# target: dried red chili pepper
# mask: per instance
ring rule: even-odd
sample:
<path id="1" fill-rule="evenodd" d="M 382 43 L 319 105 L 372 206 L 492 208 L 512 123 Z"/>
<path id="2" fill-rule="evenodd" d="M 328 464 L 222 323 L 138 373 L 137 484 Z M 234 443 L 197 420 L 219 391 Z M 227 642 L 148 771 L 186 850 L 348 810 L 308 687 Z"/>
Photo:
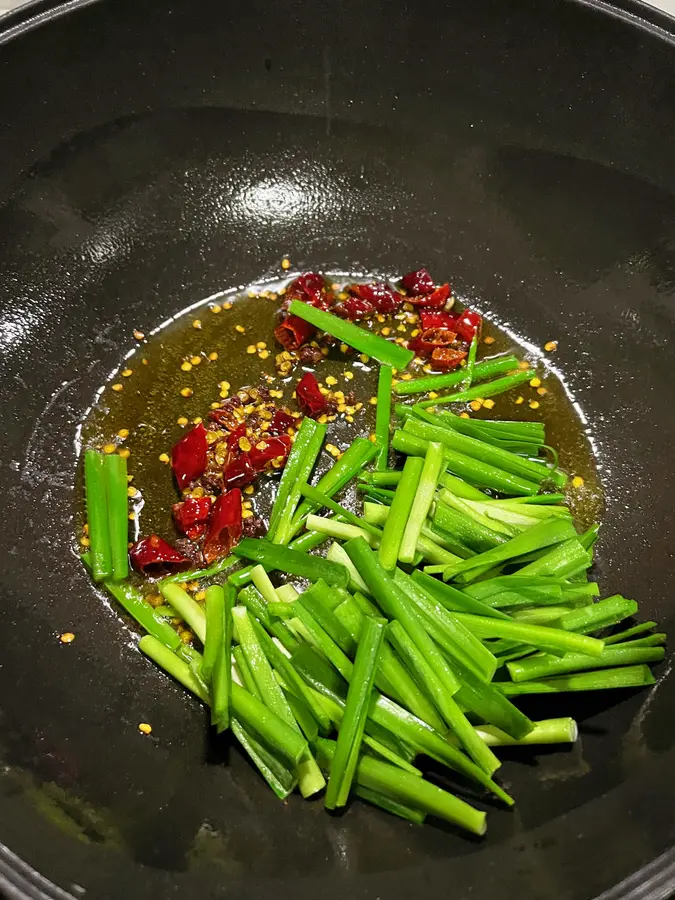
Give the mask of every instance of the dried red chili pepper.
<path id="1" fill-rule="evenodd" d="M 442 311 L 429 311 L 424 309 L 420 313 L 421 331 L 432 328 L 442 328 L 452 331 L 456 331 L 455 326 L 457 318 L 454 314 Z"/>
<path id="2" fill-rule="evenodd" d="M 234 410 L 243 406 L 243 401 L 236 395 L 221 402 L 220 407 L 209 412 L 209 419 L 213 420 L 222 425 L 228 430 L 236 427 L 238 420 L 234 414 Z"/>
<path id="3" fill-rule="evenodd" d="M 482 317 L 476 312 L 466 309 L 457 318 L 455 325 L 455 329 L 460 336 L 468 342 L 472 341 L 475 334 L 480 331 L 482 324 Z"/>
<path id="4" fill-rule="evenodd" d="M 227 452 L 226 465 L 238 458 L 242 453 L 239 442 L 242 437 L 246 437 L 247 431 L 247 427 L 246 422 L 240 422 L 231 432 L 227 438 Z"/>
<path id="5" fill-rule="evenodd" d="M 198 498 L 189 498 L 172 506 L 172 511 L 174 522 L 179 531 L 192 540 L 199 538 L 205 531 L 211 511 L 212 502 L 209 496 Z"/>
<path id="6" fill-rule="evenodd" d="M 295 350 L 310 340 L 316 332 L 316 328 L 312 325 L 299 317 L 294 315 L 288 315 L 274 331 L 276 340 L 287 350 Z"/>
<path id="7" fill-rule="evenodd" d="M 432 365 L 436 368 L 444 370 L 452 369 L 457 367 L 463 359 L 467 357 L 467 352 L 451 347 L 434 348 L 430 358 Z"/>
<path id="8" fill-rule="evenodd" d="M 272 418 L 267 434 L 273 436 L 281 434 L 286 434 L 289 428 L 296 427 L 297 421 L 291 414 L 282 409 L 277 409 Z"/>
<path id="9" fill-rule="evenodd" d="M 417 296 L 411 296 L 406 298 L 413 306 L 432 308 L 440 308 L 444 306 L 450 295 L 450 285 L 447 283 L 440 286 L 430 293 Z"/>
<path id="10" fill-rule="evenodd" d="M 423 331 L 408 343 L 408 347 L 421 357 L 430 357 L 435 348 L 450 347 L 456 338 L 456 333 L 448 329 L 440 328 L 430 328 Z"/>
<path id="11" fill-rule="evenodd" d="M 349 289 L 350 293 L 361 300 L 370 304 L 379 314 L 389 314 L 398 308 L 404 299 L 401 294 L 385 283 L 371 283 L 367 284 L 354 284 Z"/>
<path id="12" fill-rule="evenodd" d="M 302 412 L 307 416 L 313 418 L 317 417 L 327 412 L 327 402 L 325 397 L 321 392 L 316 377 L 310 372 L 306 372 L 296 387 L 296 396 L 298 404 Z"/>
<path id="13" fill-rule="evenodd" d="M 206 430 L 201 422 L 185 435 L 172 449 L 172 467 L 179 489 L 183 490 L 204 473 L 207 462 L 207 449 Z"/>
<path id="14" fill-rule="evenodd" d="M 138 571 L 145 575 L 156 576 L 164 575 L 174 571 L 179 571 L 190 567 L 190 559 L 178 551 L 157 535 L 153 534 L 136 542 L 130 550 L 129 554 L 132 565 Z"/>
<path id="15" fill-rule="evenodd" d="M 359 320 L 371 316 L 375 313 L 375 308 L 372 303 L 362 298 L 356 297 L 350 297 L 335 307 L 334 312 L 341 317 L 348 320 L 353 321 Z"/>
<path id="16" fill-rule="evenodd" d="M 401 279 L 401 284 L 408 294 L 414 295 L 431 294 L 435 289 L 435 285 L 428 271 L 424 267 L 407 274 Z"/>
<path id="17" fill-rule="evenodd" d="M 226 465 L 223 472 L 223 481 L 225 490 L 236 488 L 242 488 L 253 482 L 257 474 L 258 474 L 252 465 L 248 453 L 242 453 L 239 457 Z"/>
<path id="18" fill-rule="evenodd" d="M 219 496 L 214 503 L 203 547 L 203 552 L 206 562 L 210 564 L 229 553 L 231 549 L 241 539 L 242 529 L 242 517 L 241 494 L 240 489 L 233 489 Z"/>
<path id="19" fill-rule="evenodd" d="M 296 299 L 322 309 L 327 309 L 332 305 L 334 297 L 332 293 L 328 291 L 324 278 L 320 274 L 309 272 L 299 276 L 287 286 L 285 296 L 285 308 L 292 299 Z"/>
<path id="20" fill-rule="evenodd" d="M 253 446 L 248 454 L 249 461 L 253 469 L 260 473 L 272 460 L 280 459 L 282 463 L 285 462 L 291 447 L 291 439 L 287 434 L 274 437 L 263 437 Z"/>

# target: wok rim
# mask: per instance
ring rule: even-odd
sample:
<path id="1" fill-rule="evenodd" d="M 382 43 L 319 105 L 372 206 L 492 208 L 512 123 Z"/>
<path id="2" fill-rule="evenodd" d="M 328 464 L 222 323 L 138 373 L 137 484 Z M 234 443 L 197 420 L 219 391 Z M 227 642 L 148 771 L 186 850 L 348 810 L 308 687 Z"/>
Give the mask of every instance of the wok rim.
<path id="1" fill-rule="evenodd" d="M 0 895 L 7 900 L 78 900 L 77 896 L 55 884 L 0 841 Z M 591 900 L 668 900 L 675 892 L 675 846 L 597 896 Z M 648 33 L 675 46 L 675 17 L 641 0 L 615 0 L 611 3 L 604 0 L 563 0 L 569 4 L 590 8 Z M 73 11 L 100 3 L 105 0 L 28 0 L 0 18 L 0 46 L 38 27 L 68 14 Z"/>

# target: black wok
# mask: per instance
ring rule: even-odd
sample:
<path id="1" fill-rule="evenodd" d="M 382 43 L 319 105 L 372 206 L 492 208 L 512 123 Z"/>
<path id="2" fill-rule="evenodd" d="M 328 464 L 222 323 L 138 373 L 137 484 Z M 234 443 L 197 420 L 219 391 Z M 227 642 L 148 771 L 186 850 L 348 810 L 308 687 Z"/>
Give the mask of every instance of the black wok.
<path id="1" fill-rule="evenodd" d="M 641 694 L 595 697 L 571 704 L 583 730 L 575 750 L 512 757 L 503 771 L 519 802 L 514 812 L 491 810 L 489 837 L 476 843 L 437 827 L 414 828 L 358 803 L 343 817 L 328 817 L 319 803 L 277 803 L 237 751 L 207 739 L 203 711 L 140 656 L 131 630 L 97 596 L 72 551 L 76 427 L 103 379 L 130 346 L 133 328 L 149 329 L 183 307 L 218 290 L 260 279 L 288 252 L 299 267 L 396 273 L 424 264 L 536 344 L 558 338 L 557 364 L 586 416 L 599 456 L 607 507 L 596 570 L 608 593 L 620 589 L 672 631 L 675 624 L 672 590 L 675 417 L 675 54 L 671 21 L 641 6 L 538 0 L 450 2 L 255 2 L 122 0 L 32 4 L 0 23 L 0 496 L 3 508 L 0 681 L 0 883 L 9 897 L 174 898 L 408 898 L 430 893 L 478 900 L 666 896 L 675 876 L 675 682 L 662 667 L 657 686 Z M 152 716 L 153 737 L 140 738 L 136 724 Z M 66 627 L 78 636 L 67 648 L 56 637 Z"/>

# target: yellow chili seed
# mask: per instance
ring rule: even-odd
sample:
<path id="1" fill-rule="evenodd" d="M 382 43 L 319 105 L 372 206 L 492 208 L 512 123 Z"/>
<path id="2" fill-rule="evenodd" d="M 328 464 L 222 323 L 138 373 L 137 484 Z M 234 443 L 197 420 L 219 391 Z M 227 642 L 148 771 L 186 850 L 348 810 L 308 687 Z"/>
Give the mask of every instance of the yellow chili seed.
<path id="1" fill-rule="evenodd" d="M 369 363 L 370 359 L 370 357 L 366 354 L 360 354 L 359 360 L 364 364 L 365 364 Z"/>
<path id="2" fill-rule="evenodd" d="M 182 362 L 180 367 L 182 371 L 187 372 L 191 371 L 192 369 L 192 365 L 189 361 L 185 361 L 183 362 Z"/>
<path id="3" fill-rule="evenodd" d="M 572 479 L 572 486 L 576 488 L 580 488 L 580 487 L 584 486 L 584 479 L 580 476 L 574 476 Z"/>
<path id="4" fill-rule="evenodd" d="M 200 364 L 202 360 L 202 356 L 195 356 L 191 357 L 190 361 L 193 366 L 196 366 Z"/>
<path id="5" fill-rule="evenodd" d="M 112 385 L 112 390 L 116 392 L 120 392 L 123 391 L 123 385 L 120 383 L 116 383 Z"/>
<path id="6" fill-rule="evenodd" d="M 216 304 L 216 305 L 210 307 L 211 312 L 215 314 L 219 314 L 222 310 L 221 306 Z"/>
<path id="7" fill-rule="evenodd" d="M 193 319 L 192 327 L 197 330 L 201 329 L 202 325 L 201 320 L 197 319 L 195 319 L 194 321 Z"/>
<path id="8" fill-rule="evenodd" d="M 66 644 L 73 642 L 75 639 L 75 634 L 71 632 L 65 632 L 61 634 L 59 639 L 61 643 Z"/>
<path id="9" fill-rule="evenodd" d="M 483 339 L 483 343 L 490 345 L 491 344 L 495 342 L 495 338 L 491 336 L 487 336 Z"/>
<path id="10" fill-rule="evenodd" d="M 378 442 L 377 441 L 377 436 L 373 433 L 372 432 L 369 436 L 369 440 L 374 443 Z"/>
<path id="11" fill-rule="evenodd" d="M 470 407 L 475 411 L 477 411 L 481 409 L 482 404 L 479 400 L 475 400 L 470 402 Z"/>
<path id="12" fill-rule="evenodd" d="M 538 409 L 540 405 L 539 401 L 533 400 L 528 404 L 531 409 Z"/>
<path id="13" fill-rule="evenodd" d="M 144 333 L 139 330 L 135 330 L 133 334 L 134 338 L 139 341 L 144 339 L 145 336 Z"/>
<path id="14" fill-rule="evenodd" d="M 161 453 L 158 458 L 160 462 L 167 464 L 170 462 L 170 458 L 168 454 L 166 453 Z"/>
<path id="15" fill-rule="evenodd" d="M 214 352 L 209 353 L 208 358 L 211 361 L 216 361 L 218 358 L 218 353 L 214 351 Z"/>
<path id="16" fill-rule="evenodd" d="M 259 358 L 264 360 L 268 358 L 270 354 L 270 351 L 266 349 L 262 349 L 264 350 L 259 351 Z"/>
<path id="17" fill-rule="evenodd" d="M 411 332 L 411 336 L 414 337 L 418 336 L 420 334 L 420 330 L 416 328 Z"/>
<path id="18" fill-rule="evenodd" d="M 289 269 L 291 265 L 291 261 L 288 257 L 284 257 L 281 262 L 281 268 L 285 270 Z"/>
<path id="19" fill-rule="evenodd" d="M 515 403 L 519 405 L 523 403 L 524 401 L 524 397 L 522 396 L 518 396 L 515 401 Z"/>
<path id="20" fill-rule="evenodd" d="M 438 394 L 437 392 L 432 391 L 428 393 L 428 398 L 431 399 L 437 399 L 439 395 Z"/>
<path id="21" fill-rule="evenodd" d="M 547 395 L 548 391 L 545 387 L 539 387 L 537 390 L 537 394 L 541 396 Z"/>
<path id="22" fill-rule="evenodd" d="M 349 349 L 347 344 L 343 343 L 341 343 L 340 346 L 340 350 L 342 353 L 346 353 L 348 350 Z"/>
<path id="23" fill-rule="evenodd" d="M 409 373 L 405 373 L 401 375 L 401 380 L 404 381 L 408 381 L 412 379 L 413 375 Z"/>
<path id="24" fill-rule="evenodd" d="M 200 602 L 204 601 L 206 597 L 206 593 L 204 589 L 199 591 L 194 594 L 194 599 L 199 602 Z"/>
<path id="25" fill-rule="evenodd" d="M 331 385 L 332 386 L 337 384 L 337 380 L 334 376 L 330 375 L 326 377 L 325 381 L 327 385 Z"/>
<path id="26" fill-rule="evenodd" d="M 553 340 L 545 343 L 544 346 L 545 351 L 550 352 L 554 352 L 557 348 L 558 342 Z"/>
<path id="27" fill-rule="evenodd" d="M 139 493 L 135 487 L 131 486 L 127 488 L 127 493 L 128 497 L 132 498 L 136 496 Z"/>
<path id="28" fill-rule="evenodd" d="M 149 364 L 147 359 L 145 358 L 142 359 L 142 363 L 143 365 L 147 365 Z"/>
<path id="29" fill-rule="evenodd" d="M 83 535 L 80 539 L 80 543 L 82 547 L 87 547 L 90 545 L 90 541 L 88 537 Z"/>
<path id="30" fill-rule="evenodd" d="M 129 430 L 124 428 L 118 431 L 117 435 L 120 439 L 124 440 L 125 439 L 129 436 Z"/>
<path id="31" fill-rule="evenodd" d="M 193 395 L 193 391 L 190 387 L 185 387 L 180 390 L 180 395 L 185 398 L 189 398 Z"/>
<path id="32" fill-rule="evenodd" d="M 196 417 L 192 420 L 192 424 L 197 425 L 201 424 L 203 420 L 201 417 Z"/>
<path id="33" fill-rule="evenodd" d="M 245 333 L 246 330 L 244 326 L 243 326 L 239 324 L 235 326 L 235 330 L 239 333 Z"/>
<path id="34" fill-rule="evenodd" d="M 529 368 L 529 362 L 525 360 L 521 360 L 518 365 L 519 370 L 525 370 Z"/>
<path id="35" fill-rule="evenodd" d="M 244 436 L 240 437 L 238 442 L 239 446 L 242 451 L 247 452 L 251 450 L 251 444 L 248 438 Z"/>
<path id="36" fill-rule="evenodd" d="M 223 310 L 229 310 L 233 307 L 233 303 L 229 301 L 224 303 L 223 304 L 222 306 Z"/>
<path id="37" fill-rule="evenodd" d="M 351 371 L 346 371 L 344 374 L 344 378 L 349 381 L 353 379 L 355 374 Z"/>
<path id="38" fill-rule="evenodd" d="M 123 377 L 129 377 L 133 374 L 133 370 L 129 368 L 125 368 L 121 373 Z"/>
<path id="39" fill-rule="evenodd" d="M 152 731 L 152 726 L 148 723 L 143 722 L 137 726 L 140 732 L 145 735 L 149 735 Z"/>
<path id="40" fill-rule="evenodd" d="M 221 390 L 228 390 L 231 386 L 229 382 L 227 381 L 222 381 L 218 383 Z"/>
<path id="41" fill-rule="evenodd" d="M 388 336 L 391 332 L 391 328 L 387 326 L 386 326 L 382 328 L 380 333 L 383 335 Z"/>
<path id="42" fill-rule="evenodd" d="M 405 332 L 406 330 L 406 325 L 402 323 L 397 326 L 397 331 L 401 332 Z"/>
<path id="43" fill-rule="evenodd" d="M 106 454 L 111 454 L 115 453 L 116 449 L 117 449 L 115 444 L 109 443 L 103 446 L 103 452 Z"/>
<path id="44" fill-rule="evenodd" d="M 136 517 L 136 513 L 133 511 L 128 514 L 128 519 L 131 521 L 135 521 Z"/>
<path id="45" fill-rule="evenodd" d="M 188 424 L 188 418 L 184 416 L 179 416 L 177 420 L 177 424 L 181 426 L 184 426 Z"/>
<path id="46" fill-rule="evenodd" d="M 251 355 L 256 353 L 256 348 L 254 344 L 252 344 L 247 346 L 246 350 L 247 354 Z"/>
<path id="47" fill-rule="evenodd" d="M 254 488 L 252 485 L 248 485 L 248 486 L 244 488 L 244 494 L 249 495 L 249 496 L 254 494 Z"/>
<path id="48" fill-rule="evenodd" d="M 376 396 L 372 396 L 369 400 L 369 404 L 372 405 L 377 405 L 378 401 L 377 397 Z"/>
<path id="49" fill-rule="evenodd" d="M 468 413 L 467 412 L 463 412 L 459 414 L 461 418 L 469 419 L 470 417 Z"/>
<path id="50" fill-rule="evenodd" d="M 267 348 L 267 344 L 263 341 L 260 341 L 256 343 L 256 348 L 260 350 L 263 350 Z"/>
<path id="51" fill-rule="evenodd" d="M 489 398 L 484 400 L 483 405 L 484 407 L 488 409 L 492 409 L 495 405 L 495 401 Z"/>
<path id="52" fill-rule="evenodd" d="M 541 380 L 537 377 L 533 377 L 529 382 L 530 386 L 537 388 L 541 385 Z"/>
<path id="53" fill-rule="evenodd" d="M 131 451 L 127 448 L 123 448 L 118 451 L 118 455 L 122 458 L 127 459 L 131 455 Z"/>

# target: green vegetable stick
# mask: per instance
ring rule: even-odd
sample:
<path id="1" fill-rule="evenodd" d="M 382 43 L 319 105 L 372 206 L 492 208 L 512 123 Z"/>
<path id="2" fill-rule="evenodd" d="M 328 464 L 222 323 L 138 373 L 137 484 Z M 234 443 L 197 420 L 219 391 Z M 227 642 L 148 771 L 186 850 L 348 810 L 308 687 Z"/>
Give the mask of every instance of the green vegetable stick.
<path id="1" fill-rule="evenodd" d="M 208 686 L 211 682 L 217 660 L 222 656 L 222 651 L 225 634 L 225 594 L 222 587 L 214 585 L 207 588 L 205 600 L 206 630 L 203 658 L 201 673 L 203 679 Z"/>
<path id="2" fill-rule="evenodd" d="M 636 665 L 627 667 L 562 675 L 535 681 L 517 683 L 505 682 L 496 683 L 495 687 L 508 697 L 532 694 L 545 694 L 567 692 L 640 687 L 655 684 L 655 679 L 647 665 Z"/>
<path id="3" fill-rule="evenodd" d="M 393 571 L 396 565 L 406 523 L 413 504 L 424 465 L 423 461 L 417 457 L 409 457 L 405 463 L 402 478 L 397 486 L 390 513 L 384 526 L 379 552 L 380 563 L 388 571 Z"/>
<path id="4" fill-rule="evenodd" d="M 452 614 L 469 629 L 481 638 L 504 638 L 517 641 L 556 653 L 582 653 L 595 657 L 601 657 L 605 645 L 601 640 L 573 632 L 567 632 L 562 629 L 491 618 L 475 616 L 463 613 Z"/>
<path id="5" fill-rule="evenodd" d="M 383 364 L 395 367 L 400 370 L 405 369 L 415 356 L 413 352 L 325 311 L 298 300 L 292 300 L 289 309 L 290 314 L 298 316 L 323 331 Z"/>
<path id="6" fill-rule="evenodd" d="M 98 582 L 111 579 L 113 572 L 111 539 L 110 534 L 107 493 L 103 454 L 88 448 L 85 452 L 84 465 L 87 518 L 92 577 Z"/>
<path id="7" fill-rule="evenodd" d="M 453 372 L 441 375 L 431 375 L 397 383 L 394 387 L 394 392 L 398 395 L 406 395 L 425 392 L 442 390 L 460 385 L 466 377 L 463 369 L 459 369 Z M 487 359 L 475 364 L 473 375 L 473 382 L 484 381 L 518 368 L 518 358 L 511 355 Z"/>
<path id="8" fill-rule="evenodd" d="M 184 620 L 204 645 L 206 637 L 206 616 L 203 608 L 182 588 L 176 584 L 161 585 L 161 593 L 176 612 L 178 616 Z"/>
<path id="9" fill-rule="evenodd" d="M 378 447 L 375 465 L 376 470 L 385 470 L 388 464 L 391 411 L 392 369 L 389 365 L 382 365 L 379 370 L 378 379 L 375 434 Z"/>
<path id="10" fill-rule="evenodd" d="M 220 733 L 231 725 L 230 709 L 231 705 L 232 677 L 232 643 L 233 625 L 232 612 L 236 599 L 236 591 L 234 587 L 228 584 L 223 588 L 224 626 L 224 632 L 219 654 L 216 660 L 211 683 L 212 705 L 212 723 L 216 725 Z"/>
<path id="11" fill-rule="evenodd" d="M 104 478 L 106 486 L 113 581 L 121 581 L 128 577 L 129 572 L 128 557 L 128 495 L 127 466 L 126 459 L 115 453 L 104 457 L 103 462 Z"/>
<path id="12" fill-rule="evenodd" d="M 419 405 L 425 408 L 450 403 L 466 403 L 479 398 L 486 398 L 503 393 L 533 378 L 537 373 L 533 370 L 525 370 L 512 375 L 506 376 L 495 380 L 457 393 L 431 400 L 422 401 Z"/>
<path id="13" fill-rule="evenodd" d="M 359 756 L 378 660 L 379 653 L 384 634 L 385 621 L 380 619 L 367 618 L 364 623 L 357 649 L 345 706 L 331 767 L 331 772 L 325 798 L 326 809 L 333 809 L 346 804 L 350 791 Z"/>
<path id="14" fill-rule="evenodd" d="M 310 555 L 305 552 L 300 552 L 289 547 L 280 546 L 261 539 L 244 538 L 233 551 L 239 556 L 247 558 L 261 564 L 269 571 L 276 570 L 304 577 L 311 581 L 316 581 L 321 578 L 329 584 L 341 587 L 347 587 L 349 580 L 349 574 L 343 566 L 324 558 Z"/>
<path id="15" fill-rule="evenodd" d="M 630 665 L 653 663 L 663 660 L 665 653 L 664 647 L 634 647 L 630 644 L 624 648 L 622 645 L 606 647 L 599 658 L 575 653 L 567 653 L 562 658 L 544 654 L 538 654 L 519 661 L 507 662 L 507 668 L 514 682 L 519 682 L 589 670 Z"/>
<path id="16" fill-rule="evenodd" d="M 415 556 L 418 540 L 434 499 L 435 493 L 439 478 L 444 467 L 443 446 L 439 443 L 430 440 L 416 490 L 403 533 L 398 554 L 399 561 L 406 563 L 412 563 Z M 396 495 L 392 504 L 392 510 L 396 499 Z"/>
<path id="17" fill-rule="evenodd" d="M 573 610 L 560 618 L 558 625 L 561 629 L 585 634 L 617 623 L 635 614 L 638 609 L 638 605 L 635 601 L 625 598 L 620 595 L 615 595 L 590 605 Z"/>

